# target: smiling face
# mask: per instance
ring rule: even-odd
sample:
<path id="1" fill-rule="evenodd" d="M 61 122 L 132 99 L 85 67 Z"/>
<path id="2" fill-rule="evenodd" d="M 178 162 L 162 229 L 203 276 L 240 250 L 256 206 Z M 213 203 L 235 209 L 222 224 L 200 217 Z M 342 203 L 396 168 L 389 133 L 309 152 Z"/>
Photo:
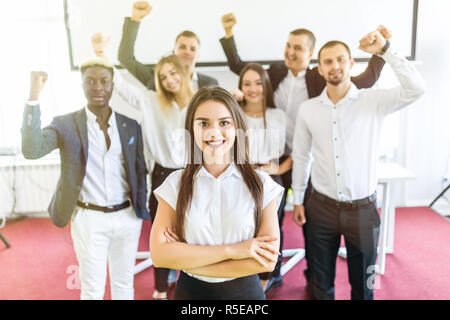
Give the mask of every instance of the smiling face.
<path id="1" fill-rule="evenodd" d="M 264 99 L 264 89 L 263 82 L 260 75 L 254 70 L 249 69 L 242 77 L 242 82 L 240 90 L 243 92 L 245 101 L 248 103 L 256 104 L 257 103 L 262 103 Z"/>
<path id="2" fill-rule="evenodd" d="M 176 41 L 174 51 L 175 55 L 176 55 L 180 58 L 184 65 L 187 70 L 192 70 L 195 66 L 195 65 L 199 58 L 199 43 L 197 39 L 193 37 L 180 36 Z"/>
<path id="3" fill-rule="evenodd" d="M 319 72 L 324 78 L 328 84 L 336 86 L 342 83 L 350 81 L 350 71 L 354 64 L 354 60 L 350 56 L 349 52 L 347 48 L 340 44 L 338 44 L 331 46 L 322 48 L 319 54 L 319 66 L 318 68 Z"/>
<path id="4" fill-rule="evenodd" d="M 97 66 L 89 67 L 82 73 L 82 85 L 85 96 L 88 102 L 88 105 L 94 108 L 98 108 L 107 107 L 112 94 L 113 88 L 113 77 L 111 71 L 106 68 Z"/>
<path id="5" fill-rule="evenodd" d="M 179 92 L 181 88 L 182 82 L 182 77 L 174 65 L 170 63 L 164 63 L 159 72 L 159 79 L 162 86 L 167 92 L 173 93 L 175 94 Z"/>
<path id="6" fill-rule="evenodd" d="M 286 44 L 284 54 L 284 58 L 285 66 L 295 74 L 304 70 L 307 69 L 310 63 L 313 53 L 310 47 L 309 40 L 308 36 L 304 34 L 298 35 L 290 34 L 289 38 Z"/>
<path id="7" fill-rule="evenodd" d="M 203 158 L 209 163 L 222 164 L 227 163 L 230 156 L 230 152 L 236 139 L 236 128 L 231 114 L 227 107 L 222 103 L 214 100 L 207 100 L 199 105 L 196 110 L 194 116 L 193 130 L 195 143 L 201 150 L 203 154 Z"/>

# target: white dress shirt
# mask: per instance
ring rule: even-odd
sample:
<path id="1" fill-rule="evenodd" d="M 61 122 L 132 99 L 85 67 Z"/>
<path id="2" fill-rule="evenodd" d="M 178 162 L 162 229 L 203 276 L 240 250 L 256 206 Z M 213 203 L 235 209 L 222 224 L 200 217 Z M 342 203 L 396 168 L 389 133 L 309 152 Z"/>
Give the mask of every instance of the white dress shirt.
<path id="1" fill-rule="evenodd" d="M 299 107 L 303 102 L 309 99 L 305 77 L 306 73 L 306 70 L 299 72 L 296 77 L 289 69 L 287 76 L 282 80 L 274 93 L 274 100 L 276 107 L 285 111 L 287 116 L 286 135 L 287 133 L 286 150 L 286 154 L 290 154 L 292 147 L 292 140 L 294 135 L 295 125 L 294 120 L 296 119 Z"/>
<path id="2" fill-rule="evenodd" d="M 191 86 L 194 92 L 198 91 L 199 87 L 198 80 L 198 73 L 196 72 L 194 72 L 192 77 Z"/>
<path id="3" fill-rule="evenodd" d="M 141 125 L 143 134 L 145 158 L 148 171 L 153 167 L 152 162 L 153 161 L 166 168 L 177 169 L 185 166 L 185 129 L 186 107 L 181 109 L 175 102 L 173 104 L 166 114 L 160 103 L 156 92 L 148 89 L 137 81 L 128 71 L 123 71 L 115 70 L 114 81 L 114 91 L 131 106 L 139 110 L 142 115 Z"/>
<path id="4" fill-rule="evenodd" d="M 286 115 L 283 110 L 274 108 L 267 108 L 265 116 L 266 118 L 266 127 L 264 126 L 264 117 L 257 118 L 246 115 L 247 125 L 248 127 L 247 134 L 249 141 L 249 154 L 250 162 L 256 164 L 265 164 L 271 161 L 276 161 L 284 154 L 286 139 Z"/>
<path id="5" fill-rule="evenodd" d="M 400 86 L 390 89 L 358 89 L 352 83 L 347 95 L 335 105 L 329 100 L 326 87 L 321 95 L 302 104 L 297 118 L 295 134 L 293 144 L 293 176 L 294 204 L 298 205 L 303 203 L 305 191 L 311 164 L 313 158 L 311 177 L 314 189 L 323 194 L 338 201 L 349 201 L 361 199 L 367 197 L 376 191 L 377 179 L 378 148 L 383 121 L 388 114 L 405 107 L 413 102 L 423 94 L 425 86 L 423 79 L 415 67 L 404 58 L 399 56 L 390 49 L 382 56 L 391 67 L 399 80 Z"/>
<path id="6" fill-rule="evenodd" d="M 100 128 L 99 124 L 96 120 L 96 115 L 86 107 L 85 108 L 87 119 L 88 153 L 86 167 L 86 173 L 83 182 L 80 194 L 80 201 L 90 203 L 101 206 L 108 206 L 120 204 L 129 199 L 130 189 L 126 177 L 125 164 L 116 118 L 114 110 L 108 121 L 109 126 L 107 130 L 111 142 L 109 150 L 107 148 L 106 139 L 104 133 Z"/>
<path id="7" fill-rule="evenodd" d="M 185 228 L 185 236 L 187 244 L 208 246 L 215 245 L 233 244 L 248 240 L 254 237 L 255 228 L 254 213 L 255 203 L 236 165 L 232 164 L 217 178 L 213 177 L 203 166 L 194 178 L 194 187 L 191 205 L 186 215 Z M 164 199 L 175 211 L 178 195 L 178 184 L 183 168 L 170 174 L 161 186 L 154 191 L 155 197 Z M 278 207 L 279 206 L 284 189 L 271 178 L 267 173 L 257 170 L 263 184 L 264 193 L 263 198 L 263 209 L 275 198 Z M 231 280 L 231 278 L 217 278 L 200 276 L 191 274 L 192 277 L 208 282 L 221 282 Z"/>

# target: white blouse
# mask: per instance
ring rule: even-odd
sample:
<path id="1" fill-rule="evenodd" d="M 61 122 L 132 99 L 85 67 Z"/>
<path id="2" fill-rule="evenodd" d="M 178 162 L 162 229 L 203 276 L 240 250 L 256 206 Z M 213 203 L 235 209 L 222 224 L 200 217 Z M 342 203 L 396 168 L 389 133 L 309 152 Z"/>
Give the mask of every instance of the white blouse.
<path id="1" fill-rule="evenodd" d="M 274 108 L 268 108 L 266 111 L 266 127 L 264 127 L 264 118 L 256 118 L 246 115 L 248 129 L 247 133 L 249 141 L 249 155 L 251 163 L 260 164 L 265 164 L 278 159 L 284 154 L 286 139 L 286 115 L 283 110 Z"/>
<path id="2" fill-rule="evenodd" d="M 232 164 L 217 178 L 213 177 L 203 166 L 194 178 L 194 187 L 191 205 L 186 215 L 185 226 L 185 236 L 187 244 L 196 245 L 216 245 L 233 244 L 248 240 L 254 237 L 255 228 L 254 213 L 255 203 L 236 165 Z M 158 200 L 163 198 L 175 211 L 178 195 L 178 185 L 183 169 L 180 169 L 170 174 L 161 186 L 156 189 L 154 193 Z M 263 209 L 275 198 L 278 210 L 284 189 L 278 184 L 265 172 L 258 170 L 257 171 L 263 183 Z M 234 279 L 235 278 L 218 278 L 201 276 L 189 274 L 193 277 L 208 282 L 222 282 Z"/>
<path id="3" fill-rule="evenodd" d="M 147 167 L 149 170 L 153 167 L 151 162 L 154 161 L 165 168 L 177 169 L 185 166 L 185 139 L 184 132 L 186 113 L 186 107 L 182 109 L 174 102 L 171 109 L 166 114 L 161 106 L 156 92 L 148 89 L 137 81 L 127 70 L 115 70 L 114 75 L 114 92 L 118 95 L 131 106 L 137 109 L 142 115 L 141 122 L 144 144 L 144 149 Z"/>

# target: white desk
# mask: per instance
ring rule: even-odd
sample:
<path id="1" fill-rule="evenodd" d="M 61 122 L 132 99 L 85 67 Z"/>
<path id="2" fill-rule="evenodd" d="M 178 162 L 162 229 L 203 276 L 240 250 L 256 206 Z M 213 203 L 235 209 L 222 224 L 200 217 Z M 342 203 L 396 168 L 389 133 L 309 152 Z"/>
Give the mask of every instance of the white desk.
<path id="1" fill-rule="evenodd" d="M 383 188 L 383 194 L 381 206 L 381 218 L 380 233 L 378 251 L 378 259 L 376 267 L 376 272 L 380 274 L 385 274 L 385 262 L 387 253 L 391 254 L 394 250 L 395 206 L 392 202 L 392 183 L 407 181 L 415 178 L 414 173 L 396 163 L 379 163 L 378 170 L 378 182 Z M 346 248 L 339 248 L 339 256 L 346 258 Z"/>

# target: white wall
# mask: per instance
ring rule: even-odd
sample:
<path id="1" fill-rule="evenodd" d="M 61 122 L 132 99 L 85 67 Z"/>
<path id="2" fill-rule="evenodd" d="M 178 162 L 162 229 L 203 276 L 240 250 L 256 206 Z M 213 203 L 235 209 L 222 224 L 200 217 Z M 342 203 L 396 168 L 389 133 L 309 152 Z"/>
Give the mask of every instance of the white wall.
<path id="1" fill-rule="evenodd" d="M 307 28 L 317 35 L 317 44 L 321 45 L 332 39 L 339 38 L 347 43 L 358 58 L 370 56 L 357 49 L 362 30 L 370 30 L 380 24 L 387 24 L 398 36 L 397 49 L 409 54 L 411 46 L 411 30 L 414 0 L 338 0 L 279 0 L 275 1 L 245 0 L 212 1 L 208 0 L 151 0 L 152 10 L 149 16 L 141 22 L 135 48 L 135 55 L 142 63 L 155 63 L 172 48 L 175 37 L 182 30 L 192 30 L 198 35 L 202 43 L 200 62 L 225 62 L 225 57 L 217 40 L 225 34 L 221 24 L 221 15 L 231 12 L 235 13 L 238 22 L 235 28 L 237 42 L 241 56 L 247 60 L 276 60 L 284 46 L 285 38 L 290 31 L 299 27 Z M 111 5 L 111 0 L 78 0 L 68 2 L 68 13 L 74 60 L 75 65 L 90 57 L 92 51 L 89 39 L 96 31 L 112 36 L 109 46 L 111 57 L 117 63 L 117 52 L 121 36 L 124 16 L 130 16 L 133 0 L 116 1 Z"/>
<path id="2" fill-rule="evenodd" d="M 408 109 L 405 151 L 405 165 L 417 174 L 417 179 L 407 184 L 405 196 L 406 204 L 411 205 L 429 204 L 434 197 L 440 192 L 442 179 L 448 169 L 448 164 L 450 153 L 450 45 L 448 34 L 450 27 L 450 21 L 448 17 L 450 10 L 450 2 L 446 0 L 428 0 L 419 2 L 419 13 L 417 43 L 417 59 L 423 63 L 418 66 L 427 83 L 427 92 L 418 102 L 414 109 Z"/>

